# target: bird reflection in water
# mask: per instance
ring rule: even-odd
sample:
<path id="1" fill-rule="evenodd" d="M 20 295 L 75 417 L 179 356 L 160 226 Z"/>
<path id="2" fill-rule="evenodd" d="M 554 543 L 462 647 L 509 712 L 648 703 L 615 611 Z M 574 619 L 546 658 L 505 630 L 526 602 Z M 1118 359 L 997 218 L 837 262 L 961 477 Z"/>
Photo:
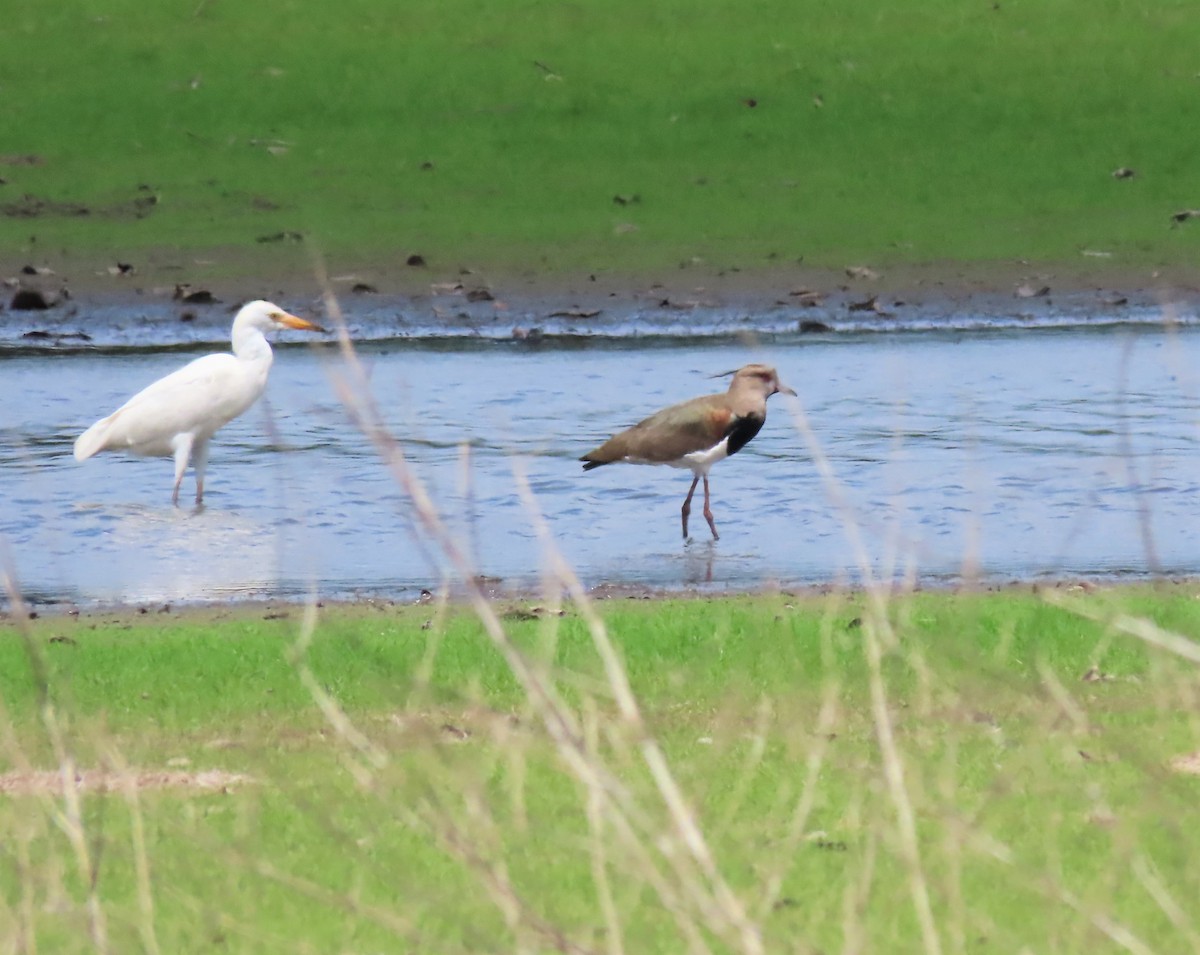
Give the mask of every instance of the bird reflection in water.
<path id="1" fill-rule="evenodd" d="M 91 519 L 100 525 L 103 542 L 96 548 L 105 556 L 104 597 L 122 602 L 177 601 L 220 595 L 246 598 L 274 592 L 278 584 L 279 536 L 260 518 L 224 508 L 207 511 L 133 504 L 101 508 L 89 508 Z"/>
<path id="2" fill-rule="evenodd" d="M 683 583 L 690 585 L 703 583 L 710 584 L 713 580 L 713 572 L 716 549 L 716 541 L 710 540 L 700 542 L 689 539 L 684 548 L 684 566 Z"/>

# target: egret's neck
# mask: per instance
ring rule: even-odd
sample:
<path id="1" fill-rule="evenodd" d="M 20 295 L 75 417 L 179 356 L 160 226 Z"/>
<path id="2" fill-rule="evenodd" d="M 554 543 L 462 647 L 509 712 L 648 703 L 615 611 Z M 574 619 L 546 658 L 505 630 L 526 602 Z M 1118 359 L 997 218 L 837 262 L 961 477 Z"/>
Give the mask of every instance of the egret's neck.
<path id="1" fill-rule="evenodd" d="M 269 366 L 273 358 L 272 349 L 260 330 L 252 327 L 246 328 L 240 328 L 234 327 L 232 335 L 232 351 L 239 360 L 256 363 L 264 363 Z"/>

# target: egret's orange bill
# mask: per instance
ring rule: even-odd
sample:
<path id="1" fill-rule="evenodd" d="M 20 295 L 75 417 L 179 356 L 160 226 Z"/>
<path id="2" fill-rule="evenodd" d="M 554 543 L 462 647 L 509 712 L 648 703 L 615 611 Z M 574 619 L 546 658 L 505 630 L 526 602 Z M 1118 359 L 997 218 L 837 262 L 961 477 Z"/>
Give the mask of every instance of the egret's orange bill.
<path id="1" fill-rule="evenodd" d="M 278 322 L 290 328 L 301 330 L 309 330 L 321 332 L 326 332 L 326 329 L 319 325 L 286 312 L 281 311 L 273 316 Z"/>

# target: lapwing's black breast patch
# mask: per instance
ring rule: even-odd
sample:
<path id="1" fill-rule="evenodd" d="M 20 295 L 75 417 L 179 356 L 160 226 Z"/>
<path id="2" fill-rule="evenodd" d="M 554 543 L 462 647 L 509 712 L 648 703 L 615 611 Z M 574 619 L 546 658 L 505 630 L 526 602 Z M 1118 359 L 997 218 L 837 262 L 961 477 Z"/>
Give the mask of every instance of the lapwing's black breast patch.
<path id="1" fill-rule="evenodd" d="M 726 430 L 725 435 L 728 439 L 727 451 L 730 456 L 738 452 L 751 440 L 757 435 L 763 426 L 766 417 L 751 414 L 743 417 L 735 417 Z"/>

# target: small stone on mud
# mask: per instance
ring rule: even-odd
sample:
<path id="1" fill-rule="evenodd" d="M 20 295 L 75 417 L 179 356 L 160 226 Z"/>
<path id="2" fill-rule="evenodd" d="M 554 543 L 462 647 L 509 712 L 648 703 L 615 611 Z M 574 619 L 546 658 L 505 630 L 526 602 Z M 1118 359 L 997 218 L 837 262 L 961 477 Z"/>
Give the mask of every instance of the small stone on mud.
<path id="1" fill-rule="evenodd" d="M 173 296 L 174 300 L 181 301 L 188 304 L 214 304 L 218 301 L 210 291 L 203 289 L 192 290 L 188 284 L 180 284 L 175 286 Z"/>
<path id="2" fill-rule="evenodd" d="M 572 308 L 551 312 L 549 317 L 555 317 L 579 319 L 586 319 L 596 317 L 601 313 L 601 309 Z"/>
<path id="3" fill-rule="evenodd" d="M 1020 298 L 1044 297 L 1049 294 L 1050 290 L 1049 286 L 1044 285 L 1040 286 L 1034 286 L 1027 283 L 1016 287 L 1015 295 Z"/>
<path id="4" fill-rule="evenodd" d="M 418 254 L 412 254 L 407 257 L 406 261 L 406 265 L 413 267 L 422 267 L 426 265 L 426 261 L 422 255 Z"/>
<path id="5" fill-rule="evenodd" d="M 353 285 L 350 292 L 357 294 L 374 294 L 378 292 L 377 288 L 369 283 L 359 282 Z"/>
<path id="6" fill-rule="evenodd" d="M 34 329 L 22 334 L 22 339 L 52 341 L 57 344 L 69 341 L 91 342 L 92 338 L 87 333 L 79 332 L 54 333 L 39 329 Z"/>
<path id="7" fill-rule="evenodd" d="M 467 291 L 466 296 L 468 302 L 491 301 L 495 298 L 491 292 L 483 288 L 475 288 Z"/>
<path id="8" fill-rule="evenodd" d="M 824 294 L 814 290 L 805 288 L 802 288 L 789 291 L 788 295 L 797 299 L 797 303 L 805 307 L 814 307 L 823 303 L 825 297 Z"/>
<path id="9" fill-rule="evenodd" d="M 47 310 L 59 304 L 60 298 L 54 294 L 48 294 L 36 289 L 18 289 L 10 302 L 10 308 L 19 311 L 30 311 Z"/>

